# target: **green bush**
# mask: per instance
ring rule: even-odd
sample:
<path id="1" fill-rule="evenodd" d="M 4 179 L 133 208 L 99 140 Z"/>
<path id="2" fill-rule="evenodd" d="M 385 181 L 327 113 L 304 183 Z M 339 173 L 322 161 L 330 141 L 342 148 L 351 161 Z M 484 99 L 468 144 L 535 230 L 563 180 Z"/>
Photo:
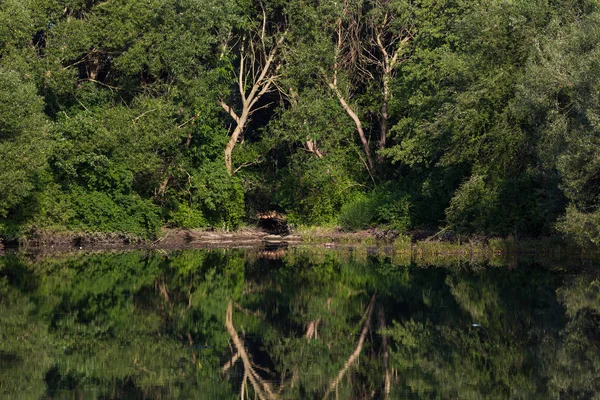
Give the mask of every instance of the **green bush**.
<path id="1" fill-rule="evenodd" d="M 587 245 L 591 244 L 596 245 L 600 245 L 600 211 L 588 213 L 580 212 L 573 204 L 567 208 L 566 213 L 559 221 L 557 224 L 557 229 L 568 237 L 574 240 L 580 245 Z"/>
<path id="2" fill-rule="evenodd" d="M 367 194 L 360 193 L 356 195 L 349 201 L 342 206 L 339 216 L 339 222 L 342 227 L 347 230 L 357 230 L 364 229 L 376 223 L 382 227 L 397 230 L 403 232 L 407 231 L 412 226 L 410 197 L 404 193 L 393 189 L 387 186 L 382 186 Z"/>
<path id="3" fill-rule="evenodd" d="M 347 230 L 358 230 L 366 228 L 375 220 L 376 214 L 375 205 L 373 201 L 363 194 L 358 194 L 351 201 L 343 205 L 340 212 L 339 222 L 342 227 Z"/>
<path id="4" fill-rule="evenodd" d="M 187 184 L 187 192 L 178 191 L 174 196 L 179 197 L 180 203 L 191 202 L 194 208 L 200 212 L 205 220 L 204 226 L 208 225 L 228 229 L 234 229 L 239 226 L 245 214 L 244 209 L 244 190 L 237 177 L 230 177 L 222 162 L 218 161 L 207 162 L 200 167 L 191 171 Z M 198 214 L 194 218 L 198 222 Z"/>
<path id="5" fill-rule="evenodd" d="M 177 205 L 176 210 L 172 212 L 170 220 L 175 226 L 183 228 L 188 229 L 198 228 L 207 226 L 207 222 L 201 210 L 195 209 L 184 203 Z"/>
<path id="6" fill-rule="evenodd" d="M 73 205 L 74 215 L 67 228 L 96 232 L 114 232 L 133 233 L 145 237 L 153 237 L 160 228 L 162 221 L 159 208 L 149 200 L 145 200 L 134 194 L 130 195 L 117 194 L 112 197 L 104 193 L 95 191 L 87 192 L 81 189 L 77 189 L 72 192 L 71 202 Z"/>
<path id="7" fill-rule="evenodd" d="M 412 225 L 410 196 L 403 192 L 385 185 L 377 188 L 370 196 L 375 206 L 376 214 L 376 221 L 383 226 L 399 231 L 404 232 L 411 228 Z"/>
<path id="8" fill-rule="evenodd" d="M 488 185 L 482 175 L 473 175 L 458 188 L 446 211 L 446 217 L 449 224 L 456 230 L 460 232 L 488 232 L 497 226 L 495 219 L 497 214 L 498 200 L 498 194 L 496 188 Z"/>
<path id="9" fill-rule="evenodd" d="M 344 155 L 332 155 L 329 159 L 310 157 L 300 153 L 292 158 L 293 162 L 282 174 L 275 197 L 275 202 L 288 213 L 289 221 L 297 224 L 316 225 L 325 225 L 334 221 L 349 193 L 349 188 L 356 186 L 356 182 L 352 180 L 349 168 L 344 164 L 348 162 Z"/>
<path id="10" fill-rule="evenodd" d="M 410 205 L 408 198 L 403 198 L 393 202 L 384 204 L 378 207 L 377 210 L 378 219 L 383 222 L 388 224 L 390 228 L 396 230 L 404 232 L 411 228 Z"/>

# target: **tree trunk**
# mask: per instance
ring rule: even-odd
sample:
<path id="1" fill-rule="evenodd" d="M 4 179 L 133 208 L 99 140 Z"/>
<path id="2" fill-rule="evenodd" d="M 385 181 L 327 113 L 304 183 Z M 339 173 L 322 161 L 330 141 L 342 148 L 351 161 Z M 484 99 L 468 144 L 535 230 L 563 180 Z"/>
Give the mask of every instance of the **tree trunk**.
<path id="1" fill-rule="evenodd" d="M 374 171 L 374 163 L 371 154 L 369 144 L 363 129 L 362 124 L 358 116 L 347 103 L 344 98 L 339 91 L 337 87 L 334 83 L 330 83 L 329 86 L 335 93 L 340 103 L 346 112 L 351 118 L 354 122 L 356 127 L 367 159 L 368 167 L 371 171 Z"/>
<path id="2" fill-rule="evenodd" d="M 243 131 L 247 122 L 248 115 L 248 111 L 245 106 L 242 114 L 239 119 L 236 127 L 233 132 L 227 145 L 224 152 L 225 160 L 225 165 L 229 175 L 232 175 L 232 152 L 235 146 L 240 135 Z"/>
<path id="3" fill-rule="evenodd" d="M 383 78 L 383 99 L 381 107 L 380 124 L 380 136 L 378 146 L 378 150 L 382 150 L 385 148 L 388 131 L 388 117 L 389 91 L 389 82 L 390 78 L 388 73 L 386 72 Z M 377 162 L 380 163 L 383 161 L 383 156 L 379 153 L 377 156 Z"/>

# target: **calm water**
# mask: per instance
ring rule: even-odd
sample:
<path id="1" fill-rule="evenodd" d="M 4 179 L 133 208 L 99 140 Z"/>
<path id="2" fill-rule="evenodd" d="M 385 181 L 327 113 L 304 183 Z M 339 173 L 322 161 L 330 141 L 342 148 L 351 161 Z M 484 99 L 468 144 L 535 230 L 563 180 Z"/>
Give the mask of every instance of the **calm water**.
<path id="1" fill-rule="evenodd" d="M 593 265 L 577 260 L 568 261 L 427 259 L 408 256 L 370 255 L 360 250 L 343 251 L 303 248 L 271 252 L 232 250 L 82 254 L 39 257 L 8 255 L 0 258 L 0 398 L 31 399 L 237 399 L 241 397 L 273 399 L 361 399 L 376 398 L 539 399 L 598 398 L 600 386 L 600 279 Z"/>

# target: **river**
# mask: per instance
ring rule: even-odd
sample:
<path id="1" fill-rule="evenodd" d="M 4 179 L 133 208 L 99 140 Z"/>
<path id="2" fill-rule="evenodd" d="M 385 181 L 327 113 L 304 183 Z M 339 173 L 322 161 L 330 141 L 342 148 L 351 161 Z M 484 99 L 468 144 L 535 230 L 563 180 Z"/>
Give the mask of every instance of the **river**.
<path id="1" fill-rule="evenodd" d="M 600 281 L 595 262 L 578 257 L 554 259 L 489 257 L 480 259 L 457 257 L 428 257 L 352 248 L 337 250 L 306 246 L 286 249 L 134 251 L 39 255 L 8 253 L 0 258 L 0 398 L 31 399 L 389 399 L 434 398 L 480 399 L 537 399 L 598 398 L 600 387 Z"/>

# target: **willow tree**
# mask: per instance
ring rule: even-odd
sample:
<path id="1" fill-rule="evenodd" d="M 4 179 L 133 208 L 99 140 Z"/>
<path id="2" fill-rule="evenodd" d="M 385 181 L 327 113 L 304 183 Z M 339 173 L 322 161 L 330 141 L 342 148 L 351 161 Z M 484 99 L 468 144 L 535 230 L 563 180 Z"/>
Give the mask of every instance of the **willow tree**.
<path id="1" fill-rule="evenodd" d="M 550 26 L 550 33 L 536 41 L 534 55 L 528 69 L 522 95 L 527 101 L 526 105 L 530 107 L 530 120 L 541 136 L 539 155 L 549 168 L 554 169 L 560 174 L 561 188 L 569 203 L 558 229 L 582 243 L 600 244 L 600 155 L 597 150 L 600 143 L 600 66 L 598 59 L 600 52 L 600 8 L 596 2 L 583 2 L 579 4 L 567 5 L 561 17 L 555 17 Z"/>

